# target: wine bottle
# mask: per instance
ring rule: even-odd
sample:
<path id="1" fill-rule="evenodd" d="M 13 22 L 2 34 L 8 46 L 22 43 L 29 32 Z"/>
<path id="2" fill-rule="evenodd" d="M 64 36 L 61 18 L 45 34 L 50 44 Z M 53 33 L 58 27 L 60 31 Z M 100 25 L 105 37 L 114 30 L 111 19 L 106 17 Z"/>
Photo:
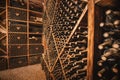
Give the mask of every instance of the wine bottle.
<path id="1" fill-rule="evenodd" d="M 77 46 L 76 48 L 75 46 L 74 52 L 79 53 L 81 51 L 82 51 L 86 50 L 86 46 L 82 46 L 82 47 Z"/>
<path id="2" fill-rule="evenodd" d="M 86 77 L 87 72 L 85 71 L 81 71 L 83 72 L 78 73 L 80 74 L 76 73 L 69 77 L 70 79 L 71 80 L 79 80 L 77 79 L 82 80 L 87 80 Z"/>
<path id="3" fill-rule="evenodd" d="M 82 66 L 87 65 L 87 58 L 83 58 L 82 60 L 76 61 L 72 64 L 75 66 L 76 65 L 84 65 Z"/>
<path id="4" fill-rule="evenodd" d="M 75 72 L 76 74 L 76 69 L 80 68 L 78 67 L 80 66 L 75 66 L 73 67 L 69 70 L 65 72 L 66 75 L 70 75 L 70 76 L 74 74 Z"/>
<path id="5" fill-rule="evenodd" d="M 110 58 L 105 61 L 103 60 L 100 60 L 97 62 L 98 66 L 109 66 L 107 65 L 112 66 L 116 63 L 117 63 L 117 59 L 113 58 Z"/>
<path id="6" fill-rule="evenodd" d="M 120 39 L 119 39 L 115 41 L 114 42 L 112 45 L 113 48 L 120 48 Z"/>
<path id="7" fill-rule="evenodd" d="M 112 23 L 117 19 L 120 17 L 120 12 L 118 11 L 114 11 L 109 9 L 109 10 L 106 11 L 106 23 Z"/>
<path id="8" fill-rule="evenodd" d="M 76 48 L 77 46 L 81 48 L 83 47 L 87 48 L 87 40 L 82 41 L 84 40 L 80 41 L 77 41 L 75 42 Z"/>
<path id="9" fill-rule="evenodd" d="M 77 61 L 82 59 L 84 57 L 80 56 L 74 56 L 76 57 L 71 57 L 70 56 L 69 61 Z"/>
<path id="10" fill-rule="evenodd" d="M 112 71 L 117 74 L 120 72 L 120 63 L 117 63 L 112 66 Z"/>
<path id="11" fill-rule="evenodd" d="M 117 29 L 120 29 L 120 20 L 115 20 L 113 24 L 114 24 Z"/>
<path id="12" fill-rule="evenodd" d="M 98 45 L 98 49 L 102 50 L 103 49 L 107 46 L 108 46 L 112 45 L 113 41 L 113 39 L 111 38 L 107 38 L 109 39 L 105 39 L 103 43 Z"/>
<path id="13" fill-rule="evenodd" d="M 76 73 L 78 74 L 82 74 L 80 73 L 84 72 L 86 76 L 87 66 L 83 66 L 85 67 L 82 69 L 77 70 Z"/>
<path id="14" fill-rule="evenodd" d="M 108 10 L 104 13 L 107 15 L 111 15 L 109 16 L 114 15 L 116 16 L 114 17 L 120 17 L 120 12 L 118 11 L 114 11 L 109 9 L 110 10 Z"/>
<path id="15" fill-rule="evenodd" d="M 115 28 L 114 24 L 113 23 L 109 23 L 101 22 L 100 25 L 100 27 L 107 31 L 112 30 L 116 29 Z"/>
<path id="16" fill-rule="evenodd" d="M 75 32 L 74 34 L 76 35 L 87 36 L 88 32 L 89 31 L 83 31 L 81 32 Z"/>
<path id="17" fill-rule="evenodd" d="M 111 48 L 109 49 L 104 51 L 104 53 L 101 57 L 102 60 L 106 61 L 107 59 L 108 58 L 112 56 L 119 56 L 120 55 L 119 52 L 120 50 L 115 48 Z"/>
<path id="18" fill-rule="evenodd" d="M 68 65 L 64 65 L 63 67 L 65 70 L 69 70 L 74 66 L 71 64 L 66 64 Z"/>
<path id="19" fill-rule="evenodd" d="M 87 50 L 82 50 L 84 51 L 80 51 L 76 54 L 70 55 L 73 57 L 82 56 L 83 58 L 87 57 Z"/>
<path id="20" fill-rule="evenodd" d="M 112 32 L 105 32 L 103 35 L 103 37 L 107 38 L 108 37 L 111 35 L 114 35 L 116 33 L 114 32 L 110 31 Z"/>
<path id="21" fill-rule="evenodd" d="M 107 76 L 107 74 L 109 70 L 109 68 L 107 67 L 102 68 L 100 71 L 99 71 L 97 75 L 100 77 Z"/>
<path id="22" fill-rule="evenodd" d="M 23 7 L 25 4 L 26 2 L 27 4 L 26 0 L 19 0 L 20 3 Z"/>
<path id="23" fill-rule="evenodd" d="M 86 64 L 85 66 L 81 65 L 75 65 L 77 66 L 73 66 L 69 71 L 69 72 L 74 71 L 75 71 L 75 73 L 79 74 L 81 72 L 86 70 L 87 68 Z"/>
<path id="24" fill-rule="evenodd" d="M 102 65 L 106 62 L 104 60 L 100 60 L 96 63 L 100 66 L 104 66 Z"/>
<path id="25" fill-rule="evenodd" d="M 87 40 L 87 36 L 74 35 L 75 36 L 72 36 L 70 41 L 72 42 L 81 41 L 85 39 L 86 40 Z"/>
<path id="26" fill-rule="evenodd" d="M 80 44 L 87 44 L 87 40 L 85 39 L 81 41 L 77 41 L 76 40 L 75 45 Z"/>
<path id="27" fill-rule="evenodd" d="M 102 35 L 106 38 L 111 37 L 115 39 L 119 39 L 120 33 L 120 31 L 116 30 L 115 32 L 115 30 L 113 31 L 106 32 Z"/>
<path id="28" fill-rule="evenodd" d="M 114 25 L 118 28 L 120 25 L 120 20 L 115 20 L 114 23 Z"/>

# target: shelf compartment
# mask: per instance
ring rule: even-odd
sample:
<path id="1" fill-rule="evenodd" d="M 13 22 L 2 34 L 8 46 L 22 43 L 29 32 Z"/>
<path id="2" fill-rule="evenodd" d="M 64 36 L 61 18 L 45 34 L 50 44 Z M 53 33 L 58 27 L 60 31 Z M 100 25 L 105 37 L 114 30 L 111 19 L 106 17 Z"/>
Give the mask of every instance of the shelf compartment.
<path id="1" fill-rule="evenodd" d="M 35 11 L 42 12 L 43 10 L 43 2 L 38 0 L 39 1 L 33 0 L 29 0 L 29 9 Z"/>
<path id="2" fill-rule="evenodd" d="M 9 0 L 9 6 L 22 8 L 27 9 L 27 0 Z"/>
<path id="3" fill-rule="evenodd" d="M 9 60 L 9 67 L 10 69 L 20 67 L 28 65 L 28 61 L 27 56 L 23 57 L 10 57 Z"/>
<path id="4" fill-rule="evenodd" d="M 56 63 L 56 64 L 52 72 L 54 76 L 55 80 L 65 80 L 64 75 L 63 71 L 62 73 L 62 69 L 59 59 Z"/>
<path id="5" fill-rule="evenodd" d="M 27 11 L 17 9 L 13 8 L 8 8 L 8 15 L 9 19 L 21 20 L 26 21 L 27 19 Z"/>
<path id="6" fill-rule="evenodd" d="M 29 32 L 32 33 L 42 33 L 43 31 L 43 26 L 42 25 L 30 24 L 29 25 Z"/>
<path id="7" fill-rule="evenodd" d="M 7 64 L 8 60 L 7 62 L 7 57 L 0 57 L 0 70 L 3 70 L 8 69 L 8 62 Z"/>
<path id="8" fill-rule="evenodd" d="M 29 43 L 32 44 L 41 44 L 42 42 L 42 35 L 38 34 L 29 34 Z"/>
<path id="9" fill-rule="evenodd" d="M 8 52 L 9 56 L 14 56 L 27 55 L 27 45 L 9 45 L 8 48 Z"/>
<path id="10" fill-rule="evenodd" d="M 42 54 L 44 50 L 42 45 L 29 45 L 29 51 L 30 49 L 29 54 Z"/>
<path id="11" fill-rule="evenodd" d="M 29 16 L 30 14 L 29 19 L 31 22 L 42 23 L 43 22 L 42 18 L 42 14 L 40 13 L 29 12 Z"/>
<path id="12" fill-rule="evenodd" d="M 20 22 L 10 21 L 9 24 L 8 31 L 11 32 L 27 32 L 27 23 Z"/>
<path id="13" fill-rule="evenodd" d="M 8 38 L 8 43 L 11 44 L 27 44 L 27 34 L 21 34 L 13 33 L 9 33 Z"/>
<path id="14" fill-rule="evenodd" d="M 30 58 L 30 65 L 36 64 L 40 63 L 41 57 L 41 55 L 32 55 L 34 56 L 29 56 Z"/>

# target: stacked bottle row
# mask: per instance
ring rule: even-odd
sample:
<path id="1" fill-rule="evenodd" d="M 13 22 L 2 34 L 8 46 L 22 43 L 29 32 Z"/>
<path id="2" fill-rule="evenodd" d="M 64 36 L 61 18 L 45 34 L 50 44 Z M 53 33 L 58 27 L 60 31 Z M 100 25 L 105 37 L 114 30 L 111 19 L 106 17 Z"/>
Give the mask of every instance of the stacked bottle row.
<path id="1" fill-rule="evenodd" d="M 108 9 L 110 10 L 106 10 L 105 14 L 106 18 L 105 21 L 100 23 L 100 27 L 102 28 L 104 33 L 103 34 L 103 38 L 104 38 L 101 44 L 98 45 L 98 47 L 102 55 L 101 56 L 101 60 L 98 61 L 98 65 L 100 69 L 98 72 L 98 77 L 103 80 L 120 80 L 120 11 L 118 10 L 114 10 Z"/>
<path id="2" fill-rule="evenodd" d="M 53 80 L 53 79 L 49 70 L 48 69 L 46 64 L 42 56 L 41 61 L 42 70 L 44 70 L 46 78 L 46 80 Z"/>
<path id="3" fill-rule="evenodd" d="M 62 70 L 62 68 L 59 60 L 58 60 L 55 65 L 54 70 L 52 72 L 54 76 L 55 80 L 65 80 Z"/>
<path id="4" fill-rule="evenodd" d="M 86 73 L 87 67 L 87 36 L 88 32 L 86 31 L 88 31 L 86 26 L 81 26 L 79 25 L 77 29 L 71 38 L 68 44 L 67 43 L 63 52 L 60 57 L 63 68 L 67 79 L 71 80 L 80 79 L 86 80 L 86 75 L 87 71 Z"/>
<path id="5" fill-rule="evenodd" d="M 86 22 L 85 25 L 80 24 L 80 23 L 78 24 L 77 23 L 81 15 L 83 14 L 83 10 L 84 10 L 87 4 L 86 2 L 77 0 L 62 0 L 58 1 L 52 0 L 46 0 L 46 2 L 50 2 L 49 5 L 53 6 L 54 5 L 54 7 L 49 10 L 53 10 L 54 11 L 49 11 L 48 8 L 43 12 L 45 13 L 43 17 L 44 17 L 44 33 L 46 42 L 46 44 L 47 42 L 45 51 L 47 52 L 43 55 L 49 55 L 45 58 L 46 60 L 45 63 L 49 65 L 50 70 L 52 73 L 55 80 L 76 80 L 80 79 L 82 80 L 86 80 L 86 79 L 87 70 L 86 72 L 87 67 L 87 36 L 88 32 Z M 49 15 L 51 12 L 53 16 Z M 46 7 L 48 7 L 48 4 L 45 4 L 47 5 Z M 79 25 L 77 27 L 76 24 Z M 55 2 L 55 6 L 54 3 L 54 1 Z M 49 58 L 47 59 L 46 58 Z"/>
<path id="6" fill-rule="evenodd" d="M 59 6 L 57 6 L 57 9 L 54 15 L 53 24 L 52 22 L 53 26 L 52 24 L 52 29 L 56 44 L 59 54 L 61 50 L 65 44 L 65 42 L 66 42 L 68 38 L 71 33 L 71 32 L 74 28 L 74 27 L 77 22 L 77 21 L 79 18 L 84 8 L 85 8 L 86 4 L 85 2 L 76 0 L 77 1 L 71 0 L 62 0 L 59 2 Z"/>

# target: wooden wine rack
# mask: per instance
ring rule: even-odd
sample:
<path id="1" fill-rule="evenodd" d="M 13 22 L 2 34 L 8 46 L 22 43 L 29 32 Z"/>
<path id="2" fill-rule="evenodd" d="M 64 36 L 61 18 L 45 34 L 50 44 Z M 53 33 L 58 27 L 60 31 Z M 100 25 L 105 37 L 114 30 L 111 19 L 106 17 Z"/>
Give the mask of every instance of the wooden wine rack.
<path id="1" fill-rule="evenodd" d="M 70 78 L 68 76 L 67 78 L 65 71 L 64 66 L 65 68 L 64 64 L 64 60 L 62 60 L 62 56 L 64 56 L 64 53 L 67 46 L 65 46 L 71 42 L 71 38 L 74 37 L 74 33 L 75 33 L 77 29 L 78 31 L 78 25 L 81 29 L 81 27 L 86 30 L 87 30 L 87 3 L 88 2 L 84 1 L 83 2 L 84 5 L 81 4 L 81 5 L 83 8 L 81 13 L 78 14 L 81 16 L 78 16 L 76 22 L 72 25 L 72 29 L 68 35 L 67 36 L 61 33 L 59 33 L 59 29 L 57 33 L 57 28 L 61 28 L 58 26 L 63 23 L 62 22 L 57 24 L 58 23 L 54 23 L 61 20 L 62 20 L 62 18 L 68 19 L 65 17 L 70 17 L 68 16 L 63 16 L 66 14 L 62 14 L 61 18 L 59 14 L 59 13 L 62 8 L 62 3 L 65 7 L 65 4 L 61 2 L 63 1 L 64 2 L 63 0 L 59 1 L 60 0 L 46 0 L 43 2 L 47 5 L 44 6 L 44 14 L 43 19 L 44 19 L 43 23 L 44 29 L 44 48 L 45 46 L 44 51 L 45 53 L 43 55 L 43 61 L 45 62 L 48 69 L 50 73 L 51 77 L 53 77 L 53 80 L 66 80 Z M 59 69 L 58 73 L 56 72 L 58 69 L 57 67 L 59 67 Z M 68 26 L 66 21 L 66 27 Z M 47 80 L 49 80 L 49 77 L 47 77 Z M 71 20 L 70 24 L 72 24 L 72 22 Z M 68 14 L 70 13 L 68 12 L 67 12 Z M 65 27 L 64 25 L 63 27 Z M 57 18 L 58 17 L 60 18 Z M 64 33 L 64 30 L 63 31 Z"/>
<path id="2" fill-rule="evenodd" d="M 26 65 L 30 65 L 38 63 L 40 63 L 40 59 L 41 55 L 43 52 L 42 38 L 43 32 L 42 34 L 43 28 L 42 14 L 43 8 L 43 3 L 39 1 L 34 4 L 34 0 L 33 1 L 29 0 L 1 0 L 0 3 L 0 39 L 0 70 L 2 70 L 12 68 L 21 67 Z M 40 3 L 38 7 L 37 4 L 39 3 Z"/>
<path id="3" fill-rule="evenodd" d="M 105 32 L 101 29 L 99 24 L 103 21 L 105 21 L 105 12 L 107 9 L 111 9 L 120 11 L 120 7 L 119 6 L 120 4 L 118 0 L 82 0 L 80 1 L 86 3 L 85 4 L 81 13 L 77 19 L 76 23 L 74 24 L 72 30 L 68 31 L 71 32 L 66 36 L 67 35 L 65 33 L 57 34 L 59 33 L 59 29 L 58 31 L 60 25 L 59 25 L 60 23 L 63 28 L 65 21 L 67 25 L 67 21 L 64 19 L 66 19 L 72 15 L 67 15 L 69 12 L 69 14 L 71 13 L 69 8 L 71 8 L 70 5 L 71 5 L 77 1 L 79 1 L 80 0 L 44 0 L 45 5 L 44 6 L 44 14 L 43 19 L 44 19 L 43 23 L 44 29 L 44 36 L 43 40 L 46 41 L 43 43 L 45 48 L 44 51 L 45 53 L 41 56 L 43 56 L 43 60 L 45 63 L 48 69 L 49 75 L 51 75 L 52 79 L 52 80 L 100 80 L 100 78 L 98 76 L 98 72 L 100 69 L 100 68 L 97 63 L 100 59 L 102 55 L 101 51 L 98 49 L 98 45 L 101 44 L 101 43 L 103 39 L 103 32 Z M 69 70 L 65 70 L 65 67 L 64 62 L 69 58 L 69 54 L 66 53 L 66 48 L 70 54 L 69 49 L 72 49 L 68 46 L 67 46 L 71 41 L 72 37 L 75 36 L 75 32 L 76 33 L 79 26 L 84 26 L 88 32 L 87 43 L 87 49 L 86 47 L 87 53 L 87 65 L 86 63 L 87 69 L 87 74 L 85 77 L 85 78 L 78 79 L 72 78 L 70 77 L 74 75 L 66 75 L 67 72 L 69 72 Z M 64 75 L 57 75 L 57 73 L 55 73 L 57 70 L 56 66 L 58 65 L 59 65 L 58 71 L 59 73 Z M 68 21 L 68 25 L 66 27 L 70 26 L 70 21 Z M 50 76 L 46 76 L 47 80 L 49 80 L 49 77 Z M 60 13 L 60 11 L 64 11 L 63 12 L 63 14 Z M 62 30 L 61 28 L 61 32 L 65 30 L 65 28 Z M 63 20 L 63 22 L 60 22 L 60 20 Z M 73 61 L 73 63 L 76 62 L 78 61 Z M 63 5 L 65 6 L 61 6 L 61 4 Z M 66 35 L 65 36 L 62 36 L 62 35 Z M 67 8 L 66 8 L 67 5 L 68 8 Z M 68 11 L 67 13 L 67 9 L 68 9 Z M 81 29 L 83 28 L 81 27 L 80 27 Z M 50 44 L 51 42 L 52 44 L 52 45 Z M 81 69 L 80 69 L 78 70 L 83 70 Z M 66 9 L 66 12 L 64 12 L 65 11 Z M 65 17 L 63 18 L 60 17 Z M 71 3 L 69 2 L 71 1 Z M 69 66 L 71 66 L 70 64 Z M 73 68 L 72 66 L 71 68 Z M 117 80 L 119 80 L 118 78 Z M 80 3 L 79 4 L 80 6 Z M 51 80 L 51 77 L 50 79 Z"/>

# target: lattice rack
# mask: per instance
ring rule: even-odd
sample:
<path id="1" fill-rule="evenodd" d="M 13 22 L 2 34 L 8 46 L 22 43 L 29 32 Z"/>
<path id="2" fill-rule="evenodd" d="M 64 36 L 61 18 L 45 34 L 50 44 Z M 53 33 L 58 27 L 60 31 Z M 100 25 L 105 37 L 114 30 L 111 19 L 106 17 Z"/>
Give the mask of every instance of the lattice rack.
<path id="1" fill-rule="evenodd" d="M 40 0 L 36 2 L 37 1 L 31 0 L 0 0 L 0 70 L 2 70 L 6 69 L 19 67 L 27 65 L 32 64 L 40 63 L 40 59 L 41 55 L 43 52 L 42 38 L 43 32 L 42 34 L 43 28 L 42 14 L 43 10 L 43 2 L 40 1 Z"/>
<path id="2" fill-rule="evenodd" d="M 119 47 L 120 40 L 119 42 L 120 36 L 119 38 L 120 32 L 120 6 L 119 8 L 120 2 L 117 0 L 67 0 L 44 0 L 44 13 L 43 17 L 44 35 L 44 48 L 43 61 L 46 65 L 42 66 L 47 68 L 46 74 L 47 72 L 50 75 L 45 77 L 48 80 L 120 80 L 120 45 Z"/>

